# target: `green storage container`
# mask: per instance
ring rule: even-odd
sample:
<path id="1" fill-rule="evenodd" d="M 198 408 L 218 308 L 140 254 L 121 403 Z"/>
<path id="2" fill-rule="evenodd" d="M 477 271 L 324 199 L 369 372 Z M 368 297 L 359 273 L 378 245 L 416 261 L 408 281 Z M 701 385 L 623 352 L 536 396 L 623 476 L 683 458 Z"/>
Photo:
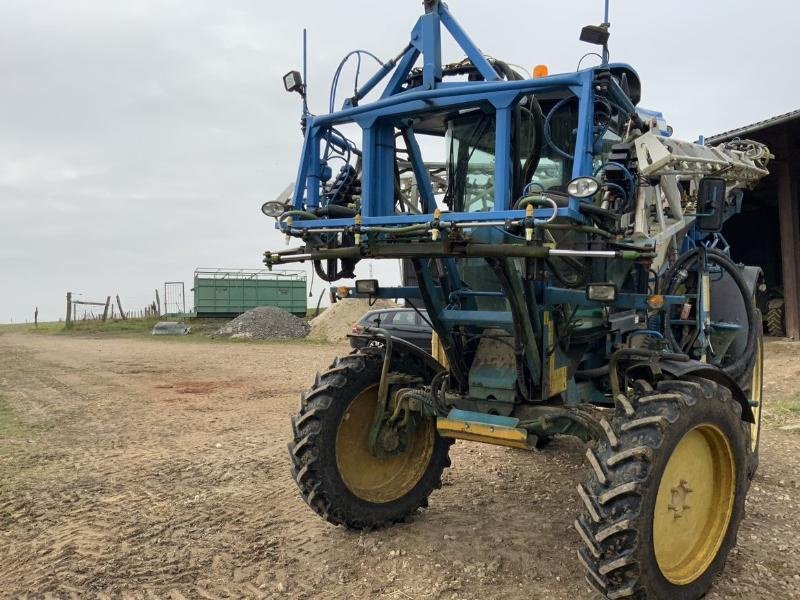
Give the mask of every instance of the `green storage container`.
<path id="1" fill-rule="evenodd" d="M 306 273 L 301 271 L 238 270 L 233 269 L 197 269 L 194 274 L 194 310 L 198 317 L 233 317 L 258 306 L 274 306 L 285 310 L 298 316 L 306 316 L 307 306 Z"/>

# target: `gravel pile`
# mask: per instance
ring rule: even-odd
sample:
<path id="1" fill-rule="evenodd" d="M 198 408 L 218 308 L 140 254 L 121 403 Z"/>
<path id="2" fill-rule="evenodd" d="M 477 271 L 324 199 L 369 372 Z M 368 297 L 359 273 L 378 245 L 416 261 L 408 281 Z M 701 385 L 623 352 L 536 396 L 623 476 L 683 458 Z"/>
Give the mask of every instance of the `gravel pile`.
<path id="1" fill-rule="evenodd" d="M 310 328 L 308 322 L 276 307 L 262 306 L 247 311 L 226 324 L 216 332 L 215 337 L 243 338 L 247 339 L 302 338 L 307 336 Z"/>
<path id="2" fill-rule="evenodd" d="M 334 303 L 318 316 L 311 320 L 311 330 L 309 334 L 309 338 L 334 342 L 339 342 L 345 340 L 348 334 L 352 332 L 352 327 L 367 311 L 383 308 L 398 308 L 397 304 L 388 300 L 377 300 L 372 307 L 366 299 L 347 298 Z"/>

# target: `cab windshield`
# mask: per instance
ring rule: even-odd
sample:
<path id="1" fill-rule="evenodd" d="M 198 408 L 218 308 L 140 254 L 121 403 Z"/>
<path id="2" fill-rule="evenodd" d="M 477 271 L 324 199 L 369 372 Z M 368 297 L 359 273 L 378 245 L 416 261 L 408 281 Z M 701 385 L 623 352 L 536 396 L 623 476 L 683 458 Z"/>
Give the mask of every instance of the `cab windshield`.
<path id="1" fill-rule="evenodd" d="M 476 110 L 449 120 L 446 134 L 448 187 L 445 202 L 451 210 L 459 212 L 473 212 L 490 211 L 494 208 L 495 186 L 495 113 Z M 519 112 L 517 132 L 512 141 L 515 156 L 519 162 L 514 174 L 514 200 L 520 197 L 524 188 L 531 183 L 545 190 L 564 191 L 572 175 L 574 147 L 577 123 L 577 102 L 568 102 L 561 105 L 550 118 L 542 140 L 536 140 L 533 115 L 523 106 Z M 555 106 L 556 101 L 542 102 L 545 115 Z M 537 165 L 531 174 L 531 160 Z"/>
<path id="2" fill-rule="evenodd" d="M 449 123 L 446 136 L 448 161 L 447 166 L 448 185 L 447 198 L 452 205 L 452 210 L 460 212 L 475 212 L 491 210 L 494 202 L 495 140 L 495 116 L 479 112 L 457 118 Z"/>

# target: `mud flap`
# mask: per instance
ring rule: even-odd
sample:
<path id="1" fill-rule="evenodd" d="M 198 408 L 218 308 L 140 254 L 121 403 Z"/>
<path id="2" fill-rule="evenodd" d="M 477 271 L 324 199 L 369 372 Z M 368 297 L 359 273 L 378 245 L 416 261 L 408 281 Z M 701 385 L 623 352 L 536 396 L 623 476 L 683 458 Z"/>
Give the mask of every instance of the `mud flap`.
<path id="1" fill-rule="evenodd" d="M 755 423 L 755 417 L 747 396 L 736 381 L 722 370 L 707 363 L 695 360 L 689 360 L 680 362 L 676 361 L 662 360 L 657 363 L 661 371 L 676 379 L 680 379 L 692 375 L 705 378 L 729 389 L 733 397 L 742 406 L 742 420 L 751 423 Z M 629 376 L 635 378 L 638 373 L 645 373 L 649 375 L 653 375 L 650 363 L 641 362 L 635 364 L 628 368 L 627 372 Z"/>

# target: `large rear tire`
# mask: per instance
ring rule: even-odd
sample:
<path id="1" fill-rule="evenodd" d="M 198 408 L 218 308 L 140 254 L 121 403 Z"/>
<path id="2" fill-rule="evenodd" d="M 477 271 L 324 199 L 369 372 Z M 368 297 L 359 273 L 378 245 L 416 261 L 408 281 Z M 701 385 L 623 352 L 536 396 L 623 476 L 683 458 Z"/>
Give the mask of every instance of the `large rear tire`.
<path id="1" fill-rule="evenodd" d="M 371 347 L 336 360 L 329 370 L 317 378 L 312 389 L 302 397 L 300 411 L 292 420 L 294 441 L 289 444 L 289 453 L 293 464 L 292 475 L 306 503 L 318 514 L 331 523 L 354 529 L 373 529 L 406 519 L 420 508 L 428 506 L 428 498 L 434 489 L 441 487 L 441 474 L 450 464 L 448 453 L 452 441 L 439 436 L 433 419 L 416 416 L 402 450 L 386 457 L 378 457 L 369 451 L 369 435 L 375 413 L 383 352 Z M 407 373 L 424 377 L 426 373 L 413 371 L 421 368 L 412 360 L 403 365 Z"/>
<path id="2" fill-rule="evenodd" d="M 763 392 L 764 348 L 762 321 L 760 311 L 756 310 L 755 315 L 758 322 L 758 331 L 756 343 L 756 349 L 749 367 L 741 384 L 743 392 L 753 403 L 752 410 L 755 422 L 750 424 L 748 439 L 748 478 L 753 479 L 758 468 L 759 460 L 760 441 L 762 418 Z"/>
<path id="3" fill-rule="evenodd" d="M 766 317 L 766 326 L 768 334 L 772 337 L 785 337 L 785 332 L 784 317 L 785 307 L 784 298 L 776 298 L 769 301 L 768 305 L 768 309 Z"/>
<path id="4" fill-rule="evenodd" d="M 748 462 L 747 447 L 749 424 L 741 421 L 741 405 L 733 400 L 728 389 L 700 378 L 689 381 L 661 381 L 655 390 L 642 381 L 638 385 L 639 392 L 621 402 L 611 423 L 603 421 L 606 438 L 586 453 L 592 467 L 589 479 L 577 488 L 586 509 L 574 523 L 585 545 L 577 553 L 587 572 L 586 581 L 605 598 L 642 598 L 695 600 L 710 588 L 714 576 L 722 570 L 727 556 L 735 543 L 748 485 Z"/>

